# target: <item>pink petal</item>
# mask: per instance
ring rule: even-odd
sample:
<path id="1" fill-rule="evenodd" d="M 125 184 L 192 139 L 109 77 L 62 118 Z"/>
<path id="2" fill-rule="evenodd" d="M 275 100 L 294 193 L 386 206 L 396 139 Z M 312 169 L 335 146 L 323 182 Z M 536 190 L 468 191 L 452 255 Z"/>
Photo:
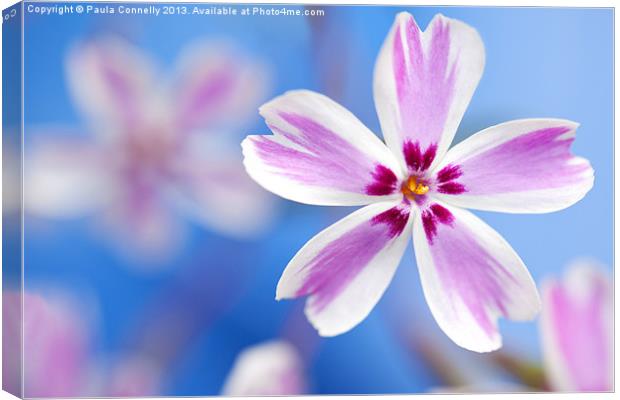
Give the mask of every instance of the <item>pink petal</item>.
<path id="1" fill-rule="evenodd" d="M 611 280 L 598 265 L 590 262 L 579 262 L 570 267 L 563 281 L 551 280 L 546 281 L 543 287 L 543 311 L 540 325 L 546 369 L 552 388 L 559 391 L 613 391 L 613 290 Z"/>
<path id="2" fill-rule="evenodd" d="M 278 284 L 276 299 L 309 296 L 305 311 L 310 321 L 322 336 L 333 336 L 346 332 L 358 324 L 367 316 L 378 301 L 389 284 L 403 254 L 410 232 L 410 211 L 408 207 L 394 203 L 378 203 L 364 207 L 319 233 L 302 248 L 289 263 Z"/>
<path id="3" fill-rule="evenodd" d="M 398 15 L 384 43 L 376 63 L 374 78 L 374 99 L 386 142 L 402 163 L 412 171 L 428 169 L 440 160 L 449 146 L 481 76 L 484 68 L 484 47 L 479 35 L 474 29 L 459 21 L 447 18 L 439 14 L 434 17 L 426 31 L 422 32 L 411 15 L 403 12 Z"/>
<path id="4" fill-rule="evenodd" d="M 153 63 L 138 48 L 134 47 L 119 37 L 106 37 L 95 40 L 84 42 L 74 47 L 68 57 L 66 65 L 69 88 L 77 104 L 93 121 L 93 129 L 107 133 L 121 131 L 132 127 L 144 113 L 143 107 L 152 99 L 155 88 L 155 74 Z"/>
<path id="5" fill-rule="evenodd" d="M 436 189 L 441 200 L 462 207 L 494 211 L 539 213 L 559 210 L 570 206 L 583 198 L 593 185 L 593 171 L 588 161 L 571 154 L 570 147 L 575 138 L 576 123 L 564 120 L 542 119 L 512 121 L 486 129 L 472 136 L 451 149 L 438 167 Z"/>
<path id="6" fill-rule="evenodd" d="M 327 205 L 359 205 L 400 198 L 399 185 L 401 172 L 395 159 L 383 143 L 346 109 L 324 96 L 310 91 L 293 91 L 285 94 L 262 106 L 260 112 L 275 135 L 271 136 L 249 136 L 242 144 L 247 172 L 261 185 L 272 192 L 288 199 L 310 204 Z"/>
<path id="7" fill-rule="evenodd" d="M 23 349 L 24 397 L 76 397 L 83 395 L 86 361 L 87 341 L 86 326 L 78 311 L 72 307 L 63 299 L 42 297 L 36 294 L 26 292 L 23 296 L 23 327 L 21 316 L 21 293 L 17 291 L 8 291 L 3 294 L 3 308 L 5 315 L 11 315 L 5 319 L 3 340 L 4 360 L 8 362 L 3 364 L 3 387 L 17 395 L 21 390 L 20 363 L 13 362 L 21 358 L 20 352 L 22 347 L 20 337 L 23 328 Z"/>
<path id="8" fill-rule="evenodd" d="M 254 115 L 260 103 L 264 100 L 269 84 L 269 78 L 266 68 L 258 62 L 249 58 L 238 50 L 226 45 L 206 42 L 200 42 L 187 47 L 179 58 L 178 70 L 170 90 L 175 99 L 173 102 L 176 114 L 176 124 L 182 132 L 202 126 L 207 123 L 222 122 L 234 123 Z"/>
<path id="9" fill-rule="evenodd" d="M 515 320 L 528 320 L 534 318 L 540 307 L 536 288 L 524 264 L 506 241 L 495 231 L 468 211 L 433 201 L 415 218 L 413 233 L 416 257 L 425 297 L 434 316 L 441 329 L 458 345 L 472 351 L 486 352 L 498 349 L 501 345 L 501 338 L 497 326 L 497 319 L 501 316 Z"/>

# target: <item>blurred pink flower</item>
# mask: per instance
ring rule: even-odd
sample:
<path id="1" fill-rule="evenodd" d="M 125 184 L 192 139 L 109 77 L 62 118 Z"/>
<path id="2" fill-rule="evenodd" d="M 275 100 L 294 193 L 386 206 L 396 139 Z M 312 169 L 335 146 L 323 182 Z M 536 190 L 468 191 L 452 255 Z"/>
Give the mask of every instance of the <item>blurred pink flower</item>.
<path id="1" fill-rule="evenodd" d="M 175 73 L 168 79 L 157 71 L 154 63 L 141 50 L 118 38 L 109 37 L 83 43 L 73 48 L 67 59 L 66 68 L 70 91 L 76 104 L 88 119 L 93 136 L 48 134 L 33 141 L 26 165 L 26 206 L 31 212 L 50 217 L 74 217 L 102 211 L 108 226 L 117 228 L 113 235 L 130 244 L 131 250 L 141 249 L 163 253 L 176 245 L 182 232 L 176 213 L 194 219 L 222 234 L 242 237 L 258 233 L 270 219 L 272 201 L 261 188 L 248 178 L 241 165 L 237 138 L 228 135 L 249 119 L 266 90 L 266 75 L 263 67 L 223 43 L 200 43 L 186 48 L 179 59 Z"/>
<path id="2" fill-rule="evenodd" d="M 23 345 L 24 397 L 73 397 L 82 395 L 87 359 L 87 328 L 79 313 L 65 301 L 56 297 L 46 297 L 26 292 L 23 297 Z M 13 394 L 21 393 L 20 381 L 21 368 L 18 362 L 22 347 L 21 336 L 21 294 L 17 291 L 4 291 L 3 296 L 4 327 L 3 344 L 4 357 L 3 370 L 3 387 Z"/>
<path id="3" fill-rule="evenodd" d="M 283 340 L 268 342 L 253 346 L 243 351 L 238 355 L 223 387 L 222 394 L 226 396 L 262 396 L 295 395 L 304 394 L 306 390 L 306 381 L 303 369 L 303 362 L 295 347 Z"/>
<path id="4" fill-rule="evenodd" d="M 157 361 L 144 357 L 130 355 L 121 358 L 114 363 L 102 392 L 107 396 L 118 397 L 155 396 L 160 395 L 162 377 L 162 371 L 160 366 Z"/>
<path id="5" fill-rule="evenodd" d="M 611 280 L 598 265 L 591 262 L 581 261 L 570 266 L 563 280 L 549 280 L 543 283 L 542 288 L 543 305 L 540 326 L 545 367 L 551 389 L 558 391 L 613 391 L 613 289 Z"/>

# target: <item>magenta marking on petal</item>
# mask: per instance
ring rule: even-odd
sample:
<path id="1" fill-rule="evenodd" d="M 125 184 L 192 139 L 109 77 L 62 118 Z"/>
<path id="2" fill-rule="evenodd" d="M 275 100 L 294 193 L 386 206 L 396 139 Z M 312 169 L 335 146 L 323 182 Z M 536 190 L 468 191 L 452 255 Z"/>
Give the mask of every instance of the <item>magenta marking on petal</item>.
<path id="1" fill-rule="evenodd" d="M 438 186 L 437 190 L 439 193 L 448 194 L 454 195 L 463 193 L 467 191 L 464 185 L 456 182 L 448 182 L 442 184 Z"/>
<path id="2" fill-rule="evenodd" d="M 433 239 L 437 233 L 437 226 L 439 223 L 450 226 L 453 226 L 454 221 L 454 217 L 449 210 L 439 204 L 433 203 L 429 207 L 422 211 L 422 220 L 425 233 L 430 244 L 433 244 Z"/>
<path id="3" fill-rule="evenodd" d="M 422 164 L 422 155 L 419 142 L 413 142 L 407 139 L 403 144 L 403 153 L 408 167 L 412 170 L 418 170 Z"/>
<path id="4" fill-rule="evenodd" d="M 433 66 L 437 70 L 429 72 L 432 72 L 438 73 L 442 75 L 435 76 L 436 79 L 443 78 L 448 68 L 448 61 L 450 49 L 450 30 L 448 25 L 442 20 L 438 20 L 436 27 L 433 31 L 429 59 L 429 64 Z"/>
<path id="5" fill-rule="evenodd" d="M 409 46 L 409 61 L 412 66 L 416 68 L 420 68 L 423 66 L 424 60 L 421 39 L 420 35 L 420 31 L 412 16 L 408 20 L 405 26 L 405 34 L 408 46 Z"/>
<path id="6" fill-rule="evenodd" d="M 186 124 L 188 120 L 193 123 L 203 118 L 212 108 L 214 110 L 226 103 L 236 81 L 238 73 L 232 64 L 228 63 L 226 65 L 222 65 L 216 71 L 212 71 L 207 75 L 203 76 L 199 82 L 193 84 L 186 95 L 184 108 L 180 117 L 180 122 Z"/>
<path id="7" fill-rule="evenodd" d="M 385 165 L 377 164 L 372 175 L 375 181 L 371 184 L 366 187 L 366 194 L 373 195 L 388 195 L 394 193 L 396 189 L 397 177 L 392 170 L 384 166 Z"/>
<path id="8" fill-rule="evenodd" d="M 297 291 L 296 296 L 313 295 L 314 299 L 312 305 L 318 313 L 322 310 L 345 289 L 348 285 L 388 243 L 402 231 L 408 219 L 409 213 L 408 209 L 401 210 L 395 207 L 376 216 L 370 220 L 359 225 L 327 245 L 303 268 L 309 271 L 301 288 Z"/>
<path id="9" fill-rule="evenodd" d="M 261 136 L 253 139 L 257 156 L 266 164 L 275 169 L 277 174 L 306 185 L 332 188 L 343 191 L 379 195 L 390 194 L 395 190 L 390 188 L 396 185 L 396 174 L 384 165 L 378 165 L 367 155 L 363 153 L 356 147 L 323 125 L 304 116 L 290 113 L 279 113 L 288 124 L 297 129 L 297 134 L 285 131 L 271 124 L 269 125 L 273 132 L 278 134 L 298 147 L 294 148 L 287 144 L 278 143 L 272 136 Z"/>
<path id="10" fill-rule="evenodd" d="M 421 216 L 424 230 L 428 241 L 431 245 L 433 243 L 433 239 L 437 232 L 437 228 L 435 219 L 432 212 L 428 209 L 423 211 Z"/>
<path id="11" fill-rule="evenodd" d="M 399 26 L 394 35 L 392 54 L 393 69 L 401 123 L 401 135 L 405 138 L 416 138 L 421 141 L 421 145 L 427 147 L 434 143 L 438 143 L 441 138 L 452 102 L 456 80 L 457 60 L 449 68 L 450 42 L 450 26 L 440 18 L 428 29 L 432 29 L 432 37 L 426 52 L 421 44 L 420 31 L 412 17 L 407 19 L 405 26 Z M 405 28 L 406 48 L 402 40 L 402 28 Z M 427 169 L 434 158 L 435 154 L 429 154 Z M 426 165 L 420 162 L 420 166 Z"/>
<path id="12" fill-rule="evenodd" d="M 449 210 L 444 207 L 440 205 L 435 203 L 430 206 L 430 208 L 433 214 L 437 219 L 437 220 L 443 224 L 450 225 L 454 222 L 454 217 Z"/>
<path id="13" fill-rule="evenodd" d="M 135 97 L 139 95 L 131 85 L 130 78 L 124 75 L 117 65 L 111 64 L 108 61 L 115 59 L 103 49 L 98 49 L 102 52 L 98 56 L 98 60 L 101 76 L 106 86 L 110 91 L 113 98 L 114 105 L 126 121 L 122 121 L 129 124 L 134 122 L 138 113 L 136 111 L 136 101 L 141 99 Z"/>
<path id="14" fill-rule="evenodd" d="M 432 163 L 436 155 L 437 147 L 435 143 L 430 144 L 424 152 L 422 152 L 419 141 L 413 142 L 410 140 L 406 140 L 403 144 L 403 152 L 405 159 L 407 165 L 411 171 L 420 172 L 427 170 Z"/>
<path id="15" fill-rule="evenodd" d="M 560 138 L 572 129 L 566 126 L 557 126 L 534 131 L 520 135 L 499 145 L 467 159 L 460 164 L 464 174 L 458 180 L 466 186 L 468 192 L 475 195 L 517 192 L 526 190 L 549 189 L 572 185 L 584 179 L 581 175 L 590 168 L 588 163 L 570 163 L 575 158 L 570 152 L 570 147 L 575 137 Z"/>
<path id="16" fill-rule="evenodd" d="M 102 74 L 104 78 L 105 82 L 112 91 L 116 96 L 114 100 L 118 101 L 124 105 L 128 105 L 128 99 L 133 95 L 131 88 L 126 80 L 128 78 L 124 76 L 115 68 L 107 64 L 102 64 Z"/>
<path id="17" fill-rule="evenodd" d="M 437 182 L 442 183 L 448 182 L 458 178 L 462 175 L 462 171 L 459 165 L 448 164 L 437 173 Z"/>
<path id="18" fill-rule="evenodd" d="M 409 210 L 404 208 L 394 207 L 376 216 L 372 220 L 372 224 L 386 224 L 389 228 L 389 237 L 393 238 L 400 235 L 404 229 L 406 225 L 409 218 Z"/>
<path id="19" fill-rule="evenodd" d="M 422 161 L 422 165 L 420 169 L 422 171 L 424 171 L 428 169 L 432 163 L 435 158 L 437 150 L 437 144 L 433 143 L 432 143 L 427 149 L 423 155 Z"/>
<path id="20" fill-rule="evenodd" d="M 403 98 L 405 95 L 405 89 L 409 86 L 408 79 L 407 63 L 401 36 L 401 28 L 399 27 L 394 33 L 393 56 L 393 67 L 396 84 L 397 95 L 399 99 Z"/>

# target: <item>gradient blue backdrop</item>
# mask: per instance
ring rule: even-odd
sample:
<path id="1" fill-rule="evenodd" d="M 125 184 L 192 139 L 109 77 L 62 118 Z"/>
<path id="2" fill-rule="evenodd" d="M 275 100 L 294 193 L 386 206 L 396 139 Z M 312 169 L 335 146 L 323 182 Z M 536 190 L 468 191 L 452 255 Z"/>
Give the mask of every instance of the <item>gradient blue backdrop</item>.
<path id="1" fill-rule="evenodd" d="M 90 36 L 118 32 L 137 44 L 167 68 L 171 68 L 180 49 L 195 38 L 205 36 L 230 37 L 251 54 L 268 63 L 274 71 L 273 96 L 290 89 L 305 88 L 330 93 L 378 134 L 380 130 L 372 99 L 372 74 L 375 58 L 397 12 L 405 10 L 411 12 L 423 28 L 436 13 L 463 20 L 478 30 L 486 46 L 486 65 L 484 74 L 456 137 L 458 142 L 476 131 L 503 121 L 527 117 L 554 117 L 571 119 L 581 123 L 573 151 L 591 161 L 596 173 L 594 189 L 577 205 L 561 212 L 543 215 L 518 215 L 478 213 L 510 242 L 528 266 L 537 282 L 550 275 L 559 275 L 570 260 L 584 256 L 596 258 L 611 268 L 613 256 L 612 168 L 613 164 L 613 13 L 612 9 L 378 7 L 354 6 L 350 7 L 326 7 L 325 30 L 333 30 L 336 39 L 321 44 L 322 56 L 318 58 L 313 52 L 309 17 L 106 16 L 84 15 L 44 16 L 25 14 L 25 97 L 26 145 L 33 129 L 50 123 L 87 128 L 84 120 L 72 102 L 66 90 L 63 60 L 72 43 Z M 300 302 L 274 302 L 275 285 L 286 263 L 309 238 L 351 210 L 300 205 L 281 200 L 281 213 L 271 230 L 259 241 L 233 242 L 196 226 L 184 251 L 162 272 L 144 276 L 126 268 L 127 261 L 89 232 L 89 220 L 57 223 L 26 217 L 26 287 L 52 283 L 78 295 L 88 291 L 98 303 L 100 323 L 93 354 L 116 353 L 129 348 L 144 319 L 157 314 L 167 296 L 182 292 L 190 298 L 205 297 L 225 308 L 215 320 L 203 316 L 212 311 L 209 305 L 196 309 L 200 322 L 195 335 L 182 349 L 170 368 L 165 394 L 198 395 L 217 394 L 237 352 L 243 347 L 278 335 L 288 312 L 299 312 Z M 397 330 L 408 329 L 437 338 L 448 350 L 467 358 L 467 352 L 444 340 L 424 301 L 412 252 L 409 248 L 388 291 L 374 312 L 352 332 L 322 342 L 311 367 L 313 393 L 389 393 L 425 391 L 440 383 L 415 354 L 410 354 L 399 340 Z M 536 323 L 502 323 L 505 346 L 537 360 L 540 356 Z M 318 62 L 325 70 L 345 66 L 339 90 L 324 85 Z M 210 293 L 209 281 L 221 279 L 233 286 L 238 275 L 225 277 L 233 263 L 243 286 Z M 239 139 L 246 133 L 269 132 L 258 118 L 249 132 L 237 132 Z"/>

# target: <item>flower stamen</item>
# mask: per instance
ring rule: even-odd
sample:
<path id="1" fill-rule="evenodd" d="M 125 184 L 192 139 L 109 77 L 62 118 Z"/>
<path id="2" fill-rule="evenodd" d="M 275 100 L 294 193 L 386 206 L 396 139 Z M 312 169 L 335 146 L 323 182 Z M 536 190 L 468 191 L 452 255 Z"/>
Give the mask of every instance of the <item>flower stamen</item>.
<path id="1" fill-rule="evenodd" d="M 404 196 L 410 200 L 414 200 L 416 195 L 424 195 L 429 192 L 429 187 L 415 177 L 411 175 L 403 184 L 401 187 L 401 191 Z"/>

